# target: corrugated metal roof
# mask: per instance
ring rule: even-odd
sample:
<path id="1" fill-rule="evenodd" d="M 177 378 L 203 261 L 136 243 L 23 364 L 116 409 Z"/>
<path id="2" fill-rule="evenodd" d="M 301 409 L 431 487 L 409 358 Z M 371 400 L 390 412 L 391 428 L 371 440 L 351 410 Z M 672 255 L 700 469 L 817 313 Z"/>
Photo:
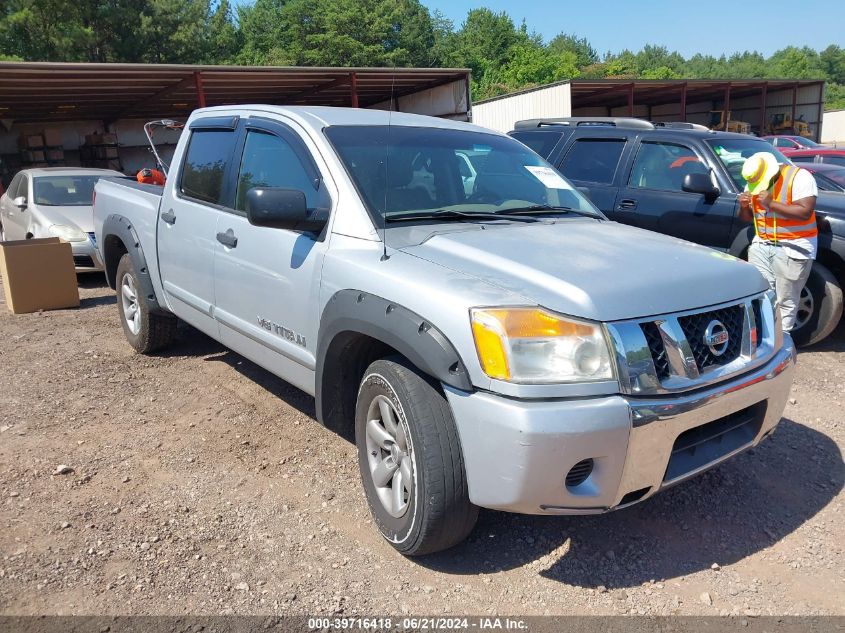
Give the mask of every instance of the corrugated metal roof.
<path id="1" fill-rule="evenodd" d="M 31 62 L 1 62 L 0 67 L 0 118 L 23 122 L 30 121 L 174 117 L 183 117 L 198 106 L 200 88 L 205 94 L 205 105 L 227 105 L 245 103 L 352 106 L 353 83 L 361 108 L 370 105 L 461 79 L 469 80 L 469 70 L 465 69 L 214 66 L 205 65 L 99 64 Z"/>
<path id="2" fill-rule="evenodd" d="M 613 107 L 626 104 L 628 100 L 628 92 L 633 84 L 637 104 L 646 105 L 658 105 L 678 101 L 682 90 L 686 84 L 688 102 L 721 98 L 729 85 L 732 99 L 758 94 L 765 85 L 768 92 L 824 83 L 820 80 L 764 80 L 760 79 L 688 80 L 603 79 L 590 80 L 573 79 L 535 87 L 475 102 L 478 105 L 510 98 L 514 96 L 547 89 L 566 84 L 570 84 L 573 107 L 588 107 L 594 105 Z"/>

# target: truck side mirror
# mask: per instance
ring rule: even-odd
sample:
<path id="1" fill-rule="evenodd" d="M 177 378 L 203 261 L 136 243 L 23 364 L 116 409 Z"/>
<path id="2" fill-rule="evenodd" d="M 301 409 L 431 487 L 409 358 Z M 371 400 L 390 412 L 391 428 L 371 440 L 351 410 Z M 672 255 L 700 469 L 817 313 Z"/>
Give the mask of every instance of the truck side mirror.
<path id="1" fill-rule="evenodd" d="M 246 212 L 248 221 L 251 225 L 291 230 L 320 232 L 326 223 L 326 218 L 309 217 L 305 193 L 299 190 L 274 187 L 253 187 L 246 193 Z"/>
<path id="2" fill-rule="evenodd" d="M 13 204 L 17 207 L 21 209 L 26 209 L 27 207 L 27 201 L 26 197 L 22 196 L 19 196 L 13 200 Z"/>
<path id="3" fill-rule="evenodd" d="M 710 173 L 699 173 L 688 173 L 683 177 L 682 190 L 686 192 L 702 194 L 709 200 L 715 199 L 721 194 L 720 189 L 713 184 Z"/>

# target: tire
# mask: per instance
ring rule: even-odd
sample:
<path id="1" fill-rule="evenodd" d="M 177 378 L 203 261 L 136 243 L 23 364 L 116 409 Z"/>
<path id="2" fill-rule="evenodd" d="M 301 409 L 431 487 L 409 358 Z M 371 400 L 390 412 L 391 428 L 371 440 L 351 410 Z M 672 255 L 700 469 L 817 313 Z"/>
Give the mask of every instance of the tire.
<path id="1" fill-rule="evenodd" d="M 823 265 L 816 262 L 813 265 L 799 303 L 798 323 L 804 322 L 790 333 L 797 346 L 806 346 L 814 344 L 825 338 L 835 330 L 843 314 L 843 292 L 840 284 L 834 275 Z"/>
<path id="2" fill-rule="evenodd" d="M 175 338 L 178 321 L 176 317 L 150 312 L 147 300 L 142 292 L 139 277 L 129 254 L 124 254 L 118 264 L 116 275 L 117 300 L 118 310 L 126 339 L 137 352 L 146 354 L 168 347 Z"/>
<path id="3" fill-rule="evenodd" d="M 475 525 L 479 509 L 469 501 L 461 446 L 449 405 L 434 381 L 423 375 L 401 356 L 374 361 L 365 372 L 360 386 L 356 408 L 355 431 L 362 482 L 374 522 L 385 539 L 404 556 L 417 556 L 442 551 L 463 541 Z M 384 485 L 377 485 L 376 477 L 391 472 Z M 401 495 L 396 494 L 394 484 L 400 485 Z M 396 423 L 391 436 L 391 416 Z M 411 482 L 410 490 L 403 480 Z"/>

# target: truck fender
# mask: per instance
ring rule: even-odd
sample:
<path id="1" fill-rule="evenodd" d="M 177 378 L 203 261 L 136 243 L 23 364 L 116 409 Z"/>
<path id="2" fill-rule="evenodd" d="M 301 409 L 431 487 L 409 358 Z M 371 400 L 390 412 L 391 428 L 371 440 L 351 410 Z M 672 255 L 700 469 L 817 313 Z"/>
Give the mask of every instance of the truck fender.
<path id="1" fill-rule="evenodd" d="M 107 282 L 111 288 L 116 289 L 117 281 L 115 277 L 118 263 L 124 252 L 128 253 L 131 258 L 139 279 L 141 289 L 147 300 L 150 312 L 161 314 L 170 314 L 169 310 L 161 306 L 156 296 L 145 257 L 137 233 L 129 220 L 122 215 L 110 214 L 104 221 L 102 231 L 102 252 Z"/>
<path id="2" fill-rule="evenodd" d="M 472 384 L 464 362 L 455 348 L 442 332 L 428 320 L 403 306 L 378 296 L 357 290 L 342 290 L 333 295 L 324 309 L 319 326 L 315 389 L 317 418 L 321 423 L 336 430 L 352 412 L 344 411 L 349 394 L 345 389 L 353 389 L 357 398 L 358 385 L 344 385 L 336 377 L 351 368 L 339 366 L 345 362 L 342 351 L 350 341 L 363 336 L 373 339 L 403 355 L 420 370 L 440 382 L 464 391 L 472 391 Z"/>

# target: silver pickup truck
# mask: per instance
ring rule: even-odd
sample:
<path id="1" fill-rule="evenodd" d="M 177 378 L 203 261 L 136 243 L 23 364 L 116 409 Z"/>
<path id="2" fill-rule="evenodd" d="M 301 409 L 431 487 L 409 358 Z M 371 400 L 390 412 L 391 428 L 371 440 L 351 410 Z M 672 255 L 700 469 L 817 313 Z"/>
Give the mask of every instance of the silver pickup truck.
<path id="1" fill-rule="evenodd" d="M 402 554 L 418 555 L 445 549 L 463 540 L 473 528 L 479 507 L 531 514 L 592 514 L 629 506 L 760 443 L 778 424 L 790 389 L 795 360 L 793 341 L 781 332 L 773 295 L 754 267 L 711 249 L 610 221 L 542 159 L 512 138 L 464 123 L 374 110 L 256 106 L 204 108 L 193 112 L 177 146 L 167 184 L 163 188 L 112 179 L 98 182 L 94 209 L 96 234 L 110 285 L 117 290 L 120 320 L 130 345 L 145 354 L 172 343 L 178 317 L 316 398 L 317 420 L 339 434 L 355 437 L 363 486 L 375 522 L 385 538 Z"/>

